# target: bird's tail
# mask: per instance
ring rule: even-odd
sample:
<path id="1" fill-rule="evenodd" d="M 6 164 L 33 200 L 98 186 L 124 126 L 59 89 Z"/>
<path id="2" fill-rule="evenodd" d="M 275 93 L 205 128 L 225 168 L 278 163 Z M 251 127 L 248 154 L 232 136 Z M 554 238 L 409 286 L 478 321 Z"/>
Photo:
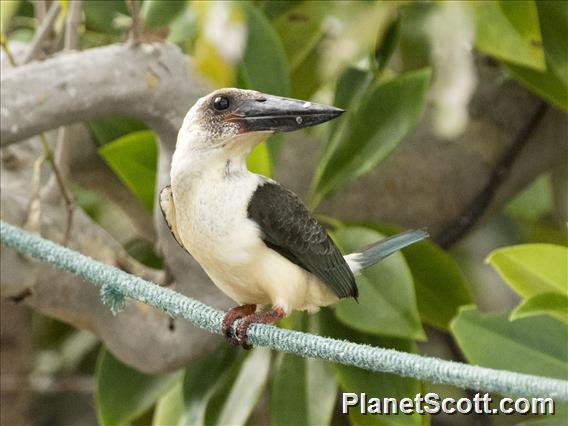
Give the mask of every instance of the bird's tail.
<path id="1" fill-rule="evenodd" d="M 412 244 L 428 237 L 430 235 L 424 230 L 410 230 L 405 232 L 395 235 L 374 243 L 358 251 L 345 256 L 347 263 L 354 274 L 358 273 L 390 255 Z"/>

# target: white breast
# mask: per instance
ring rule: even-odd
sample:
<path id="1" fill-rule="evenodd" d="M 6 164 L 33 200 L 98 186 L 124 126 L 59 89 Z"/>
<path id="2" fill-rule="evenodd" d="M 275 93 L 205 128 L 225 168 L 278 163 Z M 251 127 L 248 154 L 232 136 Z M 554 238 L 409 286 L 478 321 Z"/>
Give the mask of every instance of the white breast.
<path id="1" fill-rule="evenodd" d="M 216 285 L 227 295 L 241 304 L 277 304 L 288 312 L 293 309 L 312 309 L 335 302 L 338 298 L 314 276 L 291 262 L 264 244 L 260 230 L 256 223 L 248 218 L 248 205 L 253 193 L 263 178 L 249 172 L 245 169 L 232 170 L 220 166 L 200 169 L 199 173 L 192 172 L 190 164 L 183 167 L 172 167 L 172 187 L 178 232 L 184 246 L 201 265 Z"/>
<path id="2" fill-rule="evenodd" d="M 247 217 L 248 203 L 259 182 L 259 177 L 248 172 L 227 170 L 225 165 L 217 164 L 217 167 L 204 168 L 202 173 L 197 174 L 184 170 L 172 175 L 172 188 L 179 234 L 184 246 L 206 271 L 214 283 L 228 296 L 240 303 L 251 303 L 254 299 L 261 303 L 270 303 L 265 292 L 251 275 L 260 252 L 265 248 L 260 236 L 260 232 L 256 224 Z"/>

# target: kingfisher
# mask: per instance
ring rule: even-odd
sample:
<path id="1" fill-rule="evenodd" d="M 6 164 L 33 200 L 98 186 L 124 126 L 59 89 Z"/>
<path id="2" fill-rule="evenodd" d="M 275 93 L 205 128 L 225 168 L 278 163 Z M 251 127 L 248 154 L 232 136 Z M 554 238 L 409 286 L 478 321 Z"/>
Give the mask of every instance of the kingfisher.
<path id="1" fill-rule="evenodd" d="M 219 289 L 239 305 L 226 311 L 221 324 L 222 333 L 234 344 L 250 348 L 245 334 L 251 323 L 273 323 L 295 310 L 316 311 L 343 298 L 358 298 L 358 291 L 355 278 L 361 271 L 400 249 L 427 237 L 425 230 L 411 230 L 380 241 L 344 257 L 325 229 L 311 213 L 298 196 L 272 179 L 250 172 L 245 164 L 247 156 L 255 146 L 276 132 L 288 132 L 322 123 L 340 116 L 345 111 L 335 107 L 299 100 L 270 95 L 251 90 L 224 88 L 215 91 L 199 99 L 188 112 L 179 131 L 171 166 L 171 183 L 160 191 L 160 204 L 163 215 L 175 239 L 201 266 Z"/>

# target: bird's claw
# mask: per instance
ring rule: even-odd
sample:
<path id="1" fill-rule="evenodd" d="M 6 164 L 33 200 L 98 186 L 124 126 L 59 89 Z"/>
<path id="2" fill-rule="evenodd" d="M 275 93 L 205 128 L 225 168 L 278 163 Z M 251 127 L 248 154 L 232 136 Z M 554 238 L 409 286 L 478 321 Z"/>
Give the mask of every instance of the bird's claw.
<path id="1" fill-rule="evenodd" d="M 250 324 L 257 323 L 270 324 L 282 318 L 286 315 L 285 311 L 279 307 L 274 307 L 267 311 L 255 313 L 256 305 L 244 305 L 236 308 L 233 308 L 226 313 L 222 323 L 222 331 L 232 344 L 241 346 L 245 349 L 251 349 L 253 346 L 247 343 L 247 331 Z M 236 328 L 234 336 L 230 333 L 232 325 L 237 319 L 241 319 Z"/>
<path id="2" fill-rule="evenodd" d="M 237 327 L 237 331 L 236 331 L 235 335 L 230 334 L 230 330 L 228 335 L 226 335 L 227 338 L 232 345 L 236 346 L 240 346 L 244 349 L 247 350 L 252 349 L 253 346 L 251 344 L 247 343 L 246 330 L 244 334 L 239 333 L 239 327 Z"/>
<path id="3" fill-rule="evenodd" d="M 248 343 L 247 342 L 247 331 L 248 327 L 250 324 L 250 322 L 246 320 L 246 317 L 241 320 L 241 321 L 237 326 L 235 336 L 237 340 L 242 347 L 247 350 L 252 349 L 252 345 Z"/>
<path id="4" fill-rule="evenodd" d="M 246 342 L 246 332 L 247 324 L 241 327 L 244 321 L 242 320 L 237 327 L 235 335 L 232 334 L 232 326 L 234 322 L 240 319 L 244 319 L 254 313 L 256 309 L 256 305 L 243 305 L 230 309 L 223 318 L 221 328 L 222 334 L 228 339 L 230 343 L 236 346 L 241 346 L 245 349 L 250 349 L 253 347 Z"/>
<path id="5" fill-rule="evenodd" d="M 237 346 L 239 346 L 246 350 L 249 350 L 253 348 L 253 346 L 246 341 L 234 336 L 229 337 L 229 341 L 232 345 Z"/>

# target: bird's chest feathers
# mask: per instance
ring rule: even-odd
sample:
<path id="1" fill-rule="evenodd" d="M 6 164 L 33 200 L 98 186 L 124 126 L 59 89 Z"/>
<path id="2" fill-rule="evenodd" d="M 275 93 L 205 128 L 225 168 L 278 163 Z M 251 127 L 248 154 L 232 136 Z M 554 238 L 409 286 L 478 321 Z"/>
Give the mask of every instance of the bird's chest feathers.
<path id="1" fill-rule="evenodd" d="M 172 179 L 172 187 L 180 236 L 185 246 L 200 263 L 247 263 L 245 258 L 259 241 L 259 231 L 255 223 L 248 219 L 247 214 L 248 204 L 252 194 L 257 185 L 257 177 L 245 171 L 237 171 L 233 172 L 226 167 L 222 170 L 208 173 L 189 179 L 182 176 L 178 179 Z"/>

